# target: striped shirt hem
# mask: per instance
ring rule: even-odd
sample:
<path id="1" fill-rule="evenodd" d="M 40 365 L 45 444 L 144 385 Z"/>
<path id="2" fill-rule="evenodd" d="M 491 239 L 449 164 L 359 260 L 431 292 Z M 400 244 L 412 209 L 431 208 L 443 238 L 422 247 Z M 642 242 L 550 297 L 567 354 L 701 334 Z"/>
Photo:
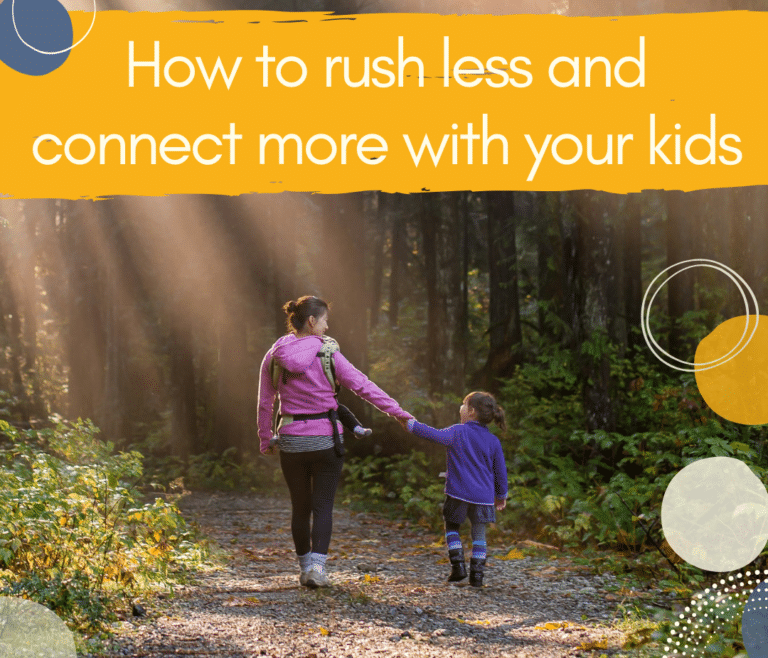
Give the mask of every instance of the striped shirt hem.
<path id="1" fill-rule="evenodd" d="M 334 437 L 325 435 L 302 436 L 288 435 L 280 435 L 278 446 L 281 451 L 290 453 L 307 452 L 330 449 L 334 447 Z"/>

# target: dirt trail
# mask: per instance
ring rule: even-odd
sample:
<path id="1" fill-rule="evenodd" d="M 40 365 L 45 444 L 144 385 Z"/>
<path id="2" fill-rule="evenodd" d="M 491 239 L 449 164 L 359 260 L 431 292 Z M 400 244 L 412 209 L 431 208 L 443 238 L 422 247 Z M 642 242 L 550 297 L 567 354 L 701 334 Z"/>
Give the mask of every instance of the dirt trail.
<path id="1" fill-rule="evenodd" d="M 290 506 L 288 499 L 247 494 L 190 494 L 179 504 L 186 516 L 233 555 L 226 568 L 203 574 L 195 585 L 182 588 L 162 613 L 146 623 L 123 623 L 111 656 L 204 656 L 215 657 L 267 656 L 304 658 L 421 657 L 507 656 L 530 657 L 597 656 L 621 645 L 621 634 L 604 626 L 614 616 L 616 603 L 606 600 L 606 591 L 613 583 L 611 577 L 593 577 L 560 560 L 537 558 L 505 559 L 508 547 L 490 545 L 485 588 L 455 587 L 444 582 L 449 570 L 441 537 L 410 526 L 337 507 L 328 568 L 334 587 L 313 591 L 300 586 L 289 528 Z"/>

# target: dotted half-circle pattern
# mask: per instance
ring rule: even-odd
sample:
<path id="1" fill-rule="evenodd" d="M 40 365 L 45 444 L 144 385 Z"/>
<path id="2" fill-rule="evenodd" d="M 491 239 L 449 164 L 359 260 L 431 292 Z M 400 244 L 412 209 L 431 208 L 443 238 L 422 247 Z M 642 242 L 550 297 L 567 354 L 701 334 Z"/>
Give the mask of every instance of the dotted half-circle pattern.
<path id="1" fill-rule="evenodd" d="M 692 599 L 675 621 L 666 642 L 664 658 L 697 657 L 716 655 L 718 636 L 723 627 L 738 620 L 745 611 L 745 606 L 755 587 L 762 583 L 768 572 L 756 570 L 722 577 Z M 767 658 L 768 654 L 754 654 L 749 650 L 749 658 Z"/>

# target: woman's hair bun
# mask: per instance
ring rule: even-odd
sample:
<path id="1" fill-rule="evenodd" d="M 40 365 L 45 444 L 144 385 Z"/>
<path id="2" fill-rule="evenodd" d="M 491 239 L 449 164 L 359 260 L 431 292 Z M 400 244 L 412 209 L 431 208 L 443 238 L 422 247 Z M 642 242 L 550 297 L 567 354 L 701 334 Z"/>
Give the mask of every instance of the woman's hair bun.
<path id="1" fill-rule="evenodd" d="M 296 300 L 284 303 L 283 309 L 287 316 L 287 325 L 288 331 L 297 332 L 303 329 L 308 318 L 312 316 L 318 318 L 324 313 L 328 312 L 328 304 L 323 300 L 317 297 L 311 296 L 303 296 Z"/>

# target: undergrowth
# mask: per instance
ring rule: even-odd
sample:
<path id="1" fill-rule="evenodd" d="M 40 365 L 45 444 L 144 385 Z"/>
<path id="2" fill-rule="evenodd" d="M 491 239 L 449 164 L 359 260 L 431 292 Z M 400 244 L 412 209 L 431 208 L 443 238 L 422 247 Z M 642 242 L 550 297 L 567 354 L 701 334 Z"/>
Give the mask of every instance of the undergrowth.
<path id="1" fill-rule="evenodd" d="M 48 429 L 20 431 L 0 420 L 3 439 L 0 450 L 0 594 L 28 598 L 53 610 L 74 630 L 86 635 L 104 631 L 120 611 L 130 610 L 132 597 L 167 588 L 184 579 L 206 558 L 206 547 L 197 541 L 173 502 L 159 497 L 144 498 L 139 488 L 142 478 L 142 456 L 137 452 L 115 453 L 112 445 L 97 438 L 98 430 L 89 421 L 61 422 Z"/>

